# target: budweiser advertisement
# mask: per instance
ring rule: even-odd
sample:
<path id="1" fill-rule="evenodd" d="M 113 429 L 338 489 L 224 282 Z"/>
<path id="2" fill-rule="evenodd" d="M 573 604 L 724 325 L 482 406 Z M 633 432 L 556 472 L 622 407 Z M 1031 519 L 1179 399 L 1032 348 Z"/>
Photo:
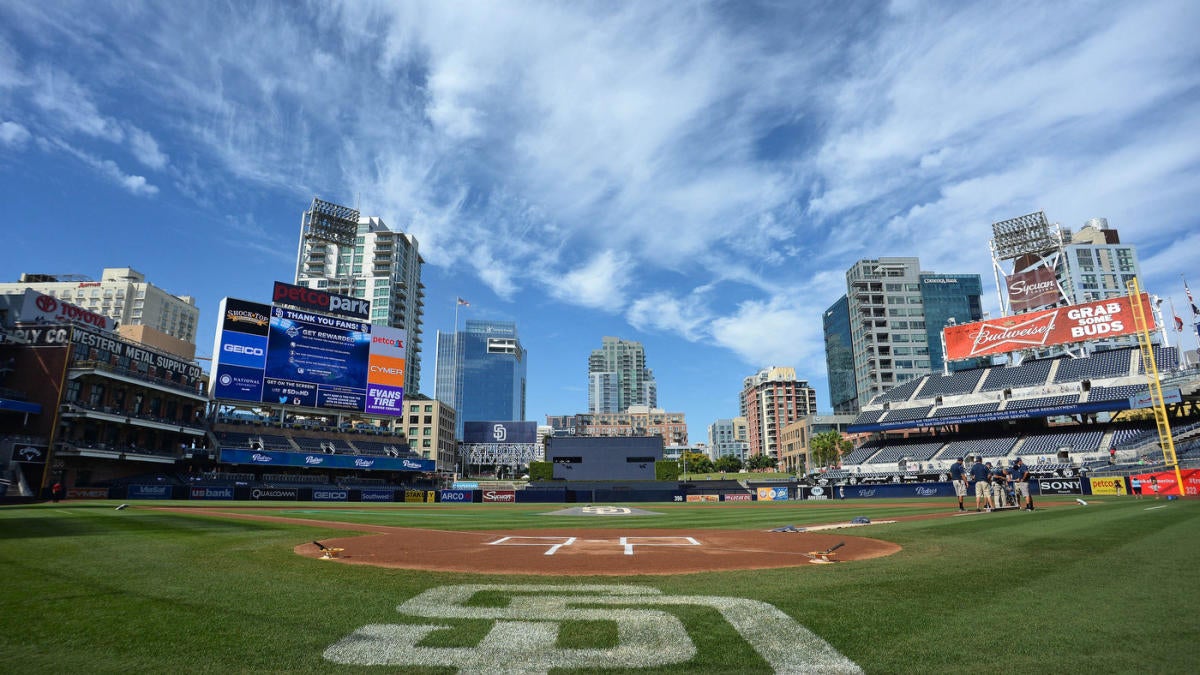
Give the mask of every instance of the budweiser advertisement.
<path id="1" fill-rule="evenodd" d="M 1062 307 L 948 327 L 944 331 L 947 359 L 960 360 L 981 356 L 1135 334 L 1137 329 L 1129 297 L 1120 297 L 1112 299 Z M 1141 298 L 1145 325 L 1154 326 L 1148 296 L 1142 293 Z"/>

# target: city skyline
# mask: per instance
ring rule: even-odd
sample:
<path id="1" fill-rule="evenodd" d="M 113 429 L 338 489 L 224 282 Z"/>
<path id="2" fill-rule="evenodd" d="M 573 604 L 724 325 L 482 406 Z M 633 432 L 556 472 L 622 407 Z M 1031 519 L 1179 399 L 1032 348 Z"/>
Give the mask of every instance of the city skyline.
<path id="1" fill-rule="evenodd" d="M 209 355 L 220 297 L 267 301 L 272 281 L 295 278 L 298 216 L 316 197 L 370 214 L 418 240 L 424 259 L 423 394 L 433 395 L 431 335 L 453 329 L 457 297 L 469 300 L 460 318 L 517 322 L 529 354 L 527 419 L 587 410 L 587 355 L 605 334 L 642 343 L 652 361 L 661 408 L 687 413 L 693 441 L 715 420 L 736 417 L 742 379 L 770 366 L 792 367 L 817 390 L 819 411 L 830 411 L 821 316 L 845 291 L 845 270 L 858 259 L 913 256 L 930 270 L 982 276 L 983 312 L 999 312 L 988 247 L 991 223 L 1039 210 L 1071 230 L 1102 216 L 1138 251 L 1144 289 L 1164 297 L 1188 326 L 1195 322 L 1182 284 L 1200 235 L 1193 204 L 1200 189 L 1199 49 L 1187 31 L 1200 20 L 1194 2 L 1139 3 L 715 4 L 648 2 L 614 8 L 533 3 L 235 3 L 220 7 L 143 3 L 0 3 L 0 194 L 10 206 L 0 281 L 15 281 L 20 273 L 93 274 L 106 267 L 132 267 L 169 293 L 196 297 L 198 355 Z M 1170 332 L 1171 343 L 1195 349 L 1195 334 Z"/>

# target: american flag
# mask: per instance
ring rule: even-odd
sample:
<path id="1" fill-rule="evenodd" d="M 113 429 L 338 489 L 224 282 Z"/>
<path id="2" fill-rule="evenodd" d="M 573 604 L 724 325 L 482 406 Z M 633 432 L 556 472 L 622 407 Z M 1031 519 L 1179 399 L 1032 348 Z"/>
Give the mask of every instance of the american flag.
<path id="1" fill-rule="evenodd" d="M 1184 283 L 1185 291 L 1192 309 L 1193 317 L 1200 316 L 1200 308 L 1198 308 L 1196 304 L 1192 294 L 1185 279 Z"/>
<path id="2" fill-rule="evenodd" d="M 469 306 L 470 304 L 468 301 L 458 296 L 457 301 L 457 305 L 462 306 Z"/>

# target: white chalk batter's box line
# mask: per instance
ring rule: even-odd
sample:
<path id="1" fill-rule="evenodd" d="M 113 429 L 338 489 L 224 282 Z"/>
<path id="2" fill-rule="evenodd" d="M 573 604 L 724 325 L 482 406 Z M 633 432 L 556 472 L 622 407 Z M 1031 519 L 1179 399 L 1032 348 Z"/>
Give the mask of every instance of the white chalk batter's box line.
<path id="1" fill-rule="evenodd" d="M 572 546 L 578 542 L 595 543 L 612 543 L 623 548 L 624 555 L 634 555 L 635 547 L 664 547 L 701 546 L 700 542 L 689 536 L 653 537 L 621 536 L 619 540 L 587 539 L 582 540 L 576 537 L 506 536 L 486 544 L 494 546 L 543 546 L 548 548 L 543 555 L 553 555 L 563 547 Z"/>

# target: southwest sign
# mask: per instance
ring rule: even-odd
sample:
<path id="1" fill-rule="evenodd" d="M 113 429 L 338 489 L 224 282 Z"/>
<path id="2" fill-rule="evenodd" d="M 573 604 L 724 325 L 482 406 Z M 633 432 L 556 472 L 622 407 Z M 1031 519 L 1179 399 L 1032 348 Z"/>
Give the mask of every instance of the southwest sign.
<path id="1" fill-rule="evenodd" d="M 947 360 L 959 360 L 1026 349 L 1038 349 L 1051 346 L 1135 334 L 1137 329 L 1134 314 L 1129 297 L 1115 298 L 948 327 L 944 330 Z M 1150 304 L 1147 294 L 1142 294 L 1141 303 L 1145 325 L 1154 326 L 1154 320 L 1148 310 Z"/>

